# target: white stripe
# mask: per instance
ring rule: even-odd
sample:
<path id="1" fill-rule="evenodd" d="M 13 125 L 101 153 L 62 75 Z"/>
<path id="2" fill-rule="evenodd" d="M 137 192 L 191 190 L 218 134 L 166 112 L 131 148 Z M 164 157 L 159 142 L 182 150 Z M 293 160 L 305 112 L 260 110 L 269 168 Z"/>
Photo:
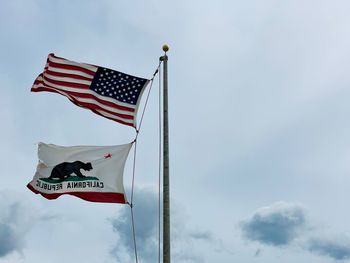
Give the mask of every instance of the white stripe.
<path id="1" fill-rule="evenodd" d="M 79 63 L 65 59 L 61 58 L 57 58 L 51 55 L 49 55 L 49 61 L 51 61 L 55 63 L 59 63 L 59 64 L 75 66 L 84 68 L 92 71 L 95 72 L 97 71 L 98 67 L 93 66 L 88 64 L 83 63 Z"/>
<path id="2" fill-rule="evenodd" d="M 92 82 L 92 81 L 76 79 L 67 77 L 60 77 L 54 76 L 48 73 L 44 73 L 44 76 L 52 80 L 68 82 L 78 84 L 84 84 L 88 86 L 90 86 Z"/>
<path id="3" fill-rule="evenodd" d="M 65 87 L 64 84 L 56 84 L 52 82 L 50 78 L 46 78 L 46 74 L 45 76 L 44 76 L 43 82 L 47 84 L 55 87 L 56 88 L 71 88 L 69 87 Z M 89 89 L 89 85 L 85 85 L 85 87 L 83 88 L 75 88 L 71 87 L 72 89 L 76 89 L 78 93 L 81 89 L 82 91 L 79 93 L 87 93 L 83 90 L 87 90 Z M 68 82 L 67 84 L 69 84 Z M 84 85 L 83 83 L 82 85 Z"/>
<path id="4" fill-rule="evenodd" d="M 71 98 L 73 99 L 74 98 L 67 93 L 58 89 L 53 88 L 49 87 L 46 86 L 41 83 L 37 85 L 33 85 L 33 89 L 45 88 L 56 92 L 66 97 Z"/>
<path id="5" fill-rule="evenodd" d="M 61 73 L 67 74 L 71 74 L 85 77 L 93 79 L 94 76 L 90 74 L 89 74 L 81 71 L 65 69 L 58 68 L 51 66 L 47 69 L 50 71 Z"/>

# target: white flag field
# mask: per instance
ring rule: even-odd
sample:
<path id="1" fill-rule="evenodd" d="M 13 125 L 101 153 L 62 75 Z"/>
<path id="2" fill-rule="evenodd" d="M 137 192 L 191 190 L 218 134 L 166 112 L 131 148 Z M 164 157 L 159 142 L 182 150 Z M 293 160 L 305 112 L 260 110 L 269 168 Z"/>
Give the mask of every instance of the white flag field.
<path id="1" fill-rule="evenodd" d="M 51 144 L 39 143 L 38 148 L 38 154 L 39 162 L 33 180 L 26 186 L 35 193 L 39 194 L 48 199 L 55 199 L 64 194 L 72 195 L 88 201 L 96 202 L 119 203 L 127 203 L 123 183 L 123 173 L 126 160 L 132 145 L 132 143 L 114 146 L 70 146 L 72 147 L 59 146 Z"/>

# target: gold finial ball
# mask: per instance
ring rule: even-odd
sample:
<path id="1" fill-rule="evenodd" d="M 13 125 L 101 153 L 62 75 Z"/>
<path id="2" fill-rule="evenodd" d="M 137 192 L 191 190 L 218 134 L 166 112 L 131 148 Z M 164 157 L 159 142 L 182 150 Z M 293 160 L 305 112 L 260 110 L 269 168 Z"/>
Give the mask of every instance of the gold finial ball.
<path id="1" fill-rule="evenodd" d="M 166 44 L 162 46 L 163 51 L 165 52 L 169 51 L 169 46 Z"/>

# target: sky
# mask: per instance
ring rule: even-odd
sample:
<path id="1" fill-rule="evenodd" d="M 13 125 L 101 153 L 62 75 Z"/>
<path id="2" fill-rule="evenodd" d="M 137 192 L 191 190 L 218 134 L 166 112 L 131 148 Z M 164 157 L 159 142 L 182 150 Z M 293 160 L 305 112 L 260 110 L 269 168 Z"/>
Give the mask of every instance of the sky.
<path id="1" fill-rule="evenodd" d="M 32 0 L 0 0 L 0 26 L 1 150 L 0 221 L 0 263 L 74 262 L 101 263 L 135 262 L 130 220 L 130 209 L 127 205 L 93 203 L 69 196 L 63 196 L 53 201 L 34 194 L 25 187 L 34 175 L 37 163 L 37 142 L 43 142 L 66 146 L 81 145 L 113 145 L 131 142 L 135 136 L 134 130 L 77 107 L 61 95 L 50 93 L 31 93 L 30 88 L 37 75 L 42 71 L 48 54 L 52 52 L 67 59 L 108 67 L 141 77 L 151 78 L 163 53 L 161 46 L 168 43 L 170 147 L 171 249 L 173 263 L 223 262 L 292 263 L 309 263 L 350 262 L 350 212 L 347 206 L 350 198 L 350 75 L 348 71 L 350 64 L 350 3 L 344 0 L 326 1 L 293 0 L 235 1 L 176 1 L 62 0 L 54 1 Z M 138 140 L 134 200 L 136 237 L 139 262 L 157 262 L 158 248 L 158 219 L 159 81 L 155 78 Z M 132 178 L 132 154 L 125 165 L 124 182 L 129 197 Z"/>

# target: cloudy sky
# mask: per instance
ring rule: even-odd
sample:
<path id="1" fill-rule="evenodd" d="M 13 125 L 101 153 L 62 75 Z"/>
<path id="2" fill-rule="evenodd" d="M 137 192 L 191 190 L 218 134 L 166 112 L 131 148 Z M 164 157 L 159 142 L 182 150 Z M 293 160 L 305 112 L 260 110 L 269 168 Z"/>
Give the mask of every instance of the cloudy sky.
<path id="1" fill-rule="evenodd" d="M 132 128 L 115 123 L 76 106 L 59 94 L 29 92 L 35 78 L 43 69 L 47 54 L 52 53 L 72 60 L 100 65 L 149 79 L 157 67 L 162 45 L 169 43 L 169 90 L 172 251 L 172 261 L 176 263 L 218 262 L 303 263 L 350 262 L 350 212 L 348 208 L 350 197 L 350 43 L 350 3 L 344 0 L 326 1 L 292 0 L 238 1 L 160 1 L 78 0 L 74 1 L 14 0 L 0 0 L 0 55 L 1 119 L 0 252 L 0 263 L 68 262 L 105 263 L 134 262 L 129 207 L 123 205 L 92 203 L 68 196 L 49 201 L 29 191 L 26 186 L 34 174 L 37 162 L 36 149 L 39 141 L 61 145 L 114 145 L 129 142 L 136 136 Z M 158 136 L 158 83 L 154 83 L 138 143 L 135 197 L 134 201 L 138 251 L 140 262 L 157 262 Z M 125 171 L 125 187 L 130 190 L 132 161 L 130 157 Z"/>

